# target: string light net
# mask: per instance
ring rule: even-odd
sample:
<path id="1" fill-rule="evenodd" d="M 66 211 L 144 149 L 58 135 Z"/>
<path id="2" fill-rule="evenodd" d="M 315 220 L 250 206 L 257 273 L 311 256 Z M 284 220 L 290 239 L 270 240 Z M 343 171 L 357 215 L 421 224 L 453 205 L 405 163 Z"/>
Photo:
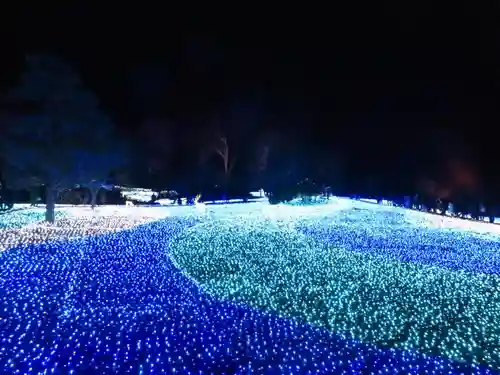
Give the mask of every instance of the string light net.
<path id="1" fill-rule="evenodd" d="M 0 253 L 0 373 L 11 374 L 40 373 L 87 374 L 129 373 L 138 374 L 310 374 L 405 373 L 426 374 L 462 373 L 493 374 L 498 368 L 498 287 L 496 274 L 472 272 L 475 268 L 428 265 L 415 254 L 415 259 L 405 260 L 405 254 L 423 253 L 416 242 L 410 242 L 406 251 L 379 253 L 369 250 L 377 246 L 353 249 L 356 244 L 366 241 L 383 248 L 389 237 L 384 231 L 377 239 L 377 227 L 397 226 L 398 221 L 385 211 L 377 211 L 363 219 L 357 209 L 347 206 L 328 213 L 319 211 L 283 210 L 274 214 L 268 209 L 221 219 L 216 215 L 188 215 L 141 223 L 129 229 L 116 230 L 120 225 L 97 221 L 98 226 L 113 227 L 112 232 L 39 243 L 25 243 Z M 353 232 L 336 232 L 327 226 L 334 221 L 346 226 L 354 226 Z M 453 251 L 460 253 L 465 244 L 457 240 Z M 68 223 L 62 227 L 82 227 L 81 222 Z M 371 219 L 374 233 L 369 232 Z"/>

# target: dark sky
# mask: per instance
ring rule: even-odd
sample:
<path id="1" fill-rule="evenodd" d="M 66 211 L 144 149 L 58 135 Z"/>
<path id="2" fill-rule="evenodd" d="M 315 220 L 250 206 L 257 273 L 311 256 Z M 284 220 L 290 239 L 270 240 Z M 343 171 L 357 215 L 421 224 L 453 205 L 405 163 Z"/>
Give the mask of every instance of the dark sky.
<path id="1" fill-rule="evenodd" d="M 431 137 L 435 128 L 445 129 L 481 151 L 482 156 L 491 154 L 498 121 L 498 27 L 495 21 L 498 11 L 484 2 L 470 2 L 466 4 L 420 2 L 412 6 L 398 2 L 384 2 L 373 5 L 358 3 L 334 9 L 197 9 L 197 14 L 186 14 L 177 9 L 154 9 L 139 5 L 108 8 L 70 5 L 48 10 L 43 4 L 2 15 L 2 81 L 6 85 L 15 80 L 23 53 L 30 51 L 55 51 L 65 56 L 80 68 L 87 84 L 97 91 L 105 107 L 113 113 L 121 127 L 133 127 L 145 117 L 164 115 L 181 122 L 196 118 L 199 123 L 210 110 L 234 95 L 265 98 L 266 104 L 273 111 L 295 111 L 307 113 L 308 122 L 303 127 L 337 139 L 351 139 L 350 145 L 361 149 L 375 138 L 388 145 L 400 142 L 418 144 L 422 138 Z"/>

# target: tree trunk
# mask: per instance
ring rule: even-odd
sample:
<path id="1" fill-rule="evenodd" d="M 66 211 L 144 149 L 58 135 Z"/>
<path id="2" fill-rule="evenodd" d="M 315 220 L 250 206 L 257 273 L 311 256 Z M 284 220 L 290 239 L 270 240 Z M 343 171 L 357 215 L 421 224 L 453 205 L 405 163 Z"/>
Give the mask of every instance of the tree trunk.
<path id="1" fill-rule="evenodd" d="M 30 202 L 31 206 L 35 206 L 37 203 L 39 196 L 37 195 L 39 195 L 35 188 L 30 188 L 29 190 Z"/>
<path id="2" fill-rule="evenodd" d="M 98 188 L 92 188 L 90 189 L 91 197 L 91 208 L 94 209 L 96 205 L 98 193 L 100 189 Z"/>
<path id="3" fill-rule="evenodd" d="M 226 153 L 224 157 L 224 172 L 226 176 L 229 174 L 229 155 Z"/>
<path id="4" fill-rule="evenodd" d="M 223 195 L 222 200 L 227 201 L 229 198 L 229 176 L 227 173 L 225 173 L 223 179 L 222 186 L 222 191 Z"/>
<path id="5" fill-rule="evenodd" d="M 99 195 L 98 196 L 99 204 L 102 205 L 106 205 L 107 201 L 107 190 L 105 190 Z"/>
<path id="6" fill-rule="evenodd" d="M 45 220 L 50 223 L 54 223 L 55 221 L 55 205 L 57 192 L 56 191 L 51 185 L 47 185 L 46 188 L 46 209 Z"/>
<path id="7" fill-rule="evenodd" d="M 82 204 L 85 205 L 89 204 L 90 200 L 91 200 L 90 197 L 89 191 L 87 189 L 83 189 L 82 196 Z"/>

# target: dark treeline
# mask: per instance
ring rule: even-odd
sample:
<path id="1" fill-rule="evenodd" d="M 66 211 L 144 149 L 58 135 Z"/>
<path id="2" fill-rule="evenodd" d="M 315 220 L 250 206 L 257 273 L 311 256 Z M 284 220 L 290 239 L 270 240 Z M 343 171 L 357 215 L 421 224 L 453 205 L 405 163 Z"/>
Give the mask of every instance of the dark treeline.
<path id="1" fill-rule="evenodd" d="M 100 105 L 99 97 L 81 80 L 79 72 L 65 60 L 48 54 L 27 57 L 24 70 L 16 84 L 3 94 L 0 114 L 1 128 L 1 167 L 3 186 L 15 190 L 37 191 L 42 189 L 44 199 L 51 208 L 47 218 L 52 221 L 54 204 L 67 190 L 84 189 L 90 193 L 82 200 L 94 205 L 100 202 L 101 189 L 114 185 L 134 186 L 156 190 L 176 190 L 183 196 L 205 195 L 214 198 L 237 198 L 262 188 L 279 200 L 296 196 L 302 188 L 311 193 L 329 190 L 332 194 L 390 198 L 398 202 L 406 196 L 418 197 L 419 202 L 430 209 L 453 202 L 458 210 L 476 213 L 481 205 L 496 207 L 498 201 L 497 184 L 479 160 L 491 151 L 479 148 L 446 127 L 452 120 L 443 121 L 441 116 L 431 113 L 424 116 L 415 112 L 397 116 L 389 112 L 343 112 L 316 105 L 313 98 L 290 95 L 270 95 L 261 89 L 232 89 L 205 108 L 194 113 L 164 110 L 158 100 L 148 100 L 144 92 L 154 96 L 154 87 L 139 79 L 140 91 L 131 84 L 130 100 L 138 100 L 133 126 L 124 127 L 118 117 L 110 117 Z M 407 127 L 394 126 L 406 121 Z"/>

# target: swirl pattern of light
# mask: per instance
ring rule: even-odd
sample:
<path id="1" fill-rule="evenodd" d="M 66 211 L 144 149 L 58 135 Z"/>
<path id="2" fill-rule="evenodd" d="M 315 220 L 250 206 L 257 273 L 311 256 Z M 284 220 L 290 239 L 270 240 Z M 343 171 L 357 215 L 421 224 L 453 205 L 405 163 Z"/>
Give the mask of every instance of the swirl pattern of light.
<path id="1" fill-rule="evenodd" d="M 366 207 L 350 209 L 315 216 L 307 215 L 293 219 L 293 226 L 301 233 L 320 242 L 352 251 L 379 255 L 401 261 L 406 261 L 474 272 L 500 274 L 500 236 L 496 225 L 474 223 L 478 230 L 470 231 L 466 229 L 476 229 L 467 221 L 458 219 L 442 218 L 438 216 L 389 207 Z"/>
<path id="2" fill-rule="evenodd" d="M 360 284 L 359 297 L 351 302 L 345 299 L 345 315 L 358 311 L 357 329 L 350 329 L 348 318 L 343 329 L 332 330 L 336 321 L 327 326 L 318 320 L 315 327 L 290 317 L 308 318 L 299 311 L 309 311 L 307 317 L 329 305 L 334 298 L 324 300 L 323 282 L 336 258 L 327 254 L 332 248 L 300 235 L 283 213 L 278 220 L 243 217 L 208 222 L 206 217 L 175 217 L 116 232 L 37 244 L 26 244 L 0 253 L 0 374 L 106 374 L 110 373 L 153 374 L 356 374 L 361 373 L 384 374 L 404 373 L 425 374 L 463 373 L 492 374 L 496 363 L 493 349 L 456 363 L 460 355 L 433 357 L 388 342 L 371 340 L 382 332 L 375 326 L 372 336 L 363 337 L 369 323 L 377 320 L 367 309 L 363 319 L 359 302 L 368 295 Z M 403 272 L 401 286 L 409 288 L 406 281 L 409 273 L 417 275 L 424 266 L 372 258 L 373 272 Z M 338 271 L 346 281 L 348 270 L 352 270 L 351 285 L 364 269 L 360 260 L 371 256 L 338 249 L 341 258 L 348 264 Z M 458 272 L 455 280 L 451 273 L 456 271 L 440 270 L 450 272 L 447 279 L 458 283 L 446 293 L 452 299 L 456 287 L 480 287 L 495 275 L 466 281 L 468 274 Z M 273 298 L 278 317 L 259 295 L 266 282 L 276 286 L 277 297 Z M 383 288 L 391 275 L 379 276 L 372 274 L 373 286 Z M 494 300 L 483 314 L 486 329 L 490 329 L 487 316 L 496 314 Z M 399 322 L 393 312 L 394 324 L 386 324 L 390 337 Z M 180 266 L 204 285 L 204 290 L 176 266 Z M 316 285 L 309 284 L 311 270 L 317 273 Z M 295 294 L 302 294 L 305 302 L 297 306 Z M 327 284 L 334 294 L 336 281 L 330 279 Z M 403 292 L 391 296 L 405 302 Z M 267 312 L 240 303 L 257 304 Z M 228 297 L 239 301 L 220 300 L 225 291 Z M 317 255 L 325 255 L 325 263 L 317 261 Z M 275 271 L 276 275 L 263 273 L 266 269 Z M 187 265 L 189 253 L 194 266 Z M 486 332 L 484 337 L 494 337 L 494 333 Z M 198 246 L 205 239 L 205 250 Z M 430 271 L 438 278 L 441 271 Z M 352 288 L 344 288 L 346 293 L 352 293 Z M 244 260 L 243 250 L 251 261 Z M 490 368 L 480 366 L 485 361 Z M 253 251 L 250 243 L 258 245 Z M 423 275 L 420 283 L 428 281 Z M 365 341 L 353 340 L 350 335 Z"/>
<path id="3" fill-rule="evenodd" d="M 497 276 L 453 271 L 444 268 L 391 260 L 401 253 L 405 243 L 405 238 L 389 249 L 397 249 L 390 258 L 356 253 L 345 249 L 345 245 L 354 242 L 352 231 L 333 230 L 337 237 L 330 236 L 326 245 L 298 233 L 289 222 L 243 218 L 206 223 L 188 231 L 175 242 L 171 249 L 175 262 L 211 293 L 225 299 L 232 299 L 288 317 L 294 317 L 362 341 L 390 347 L 423 352 L 432 355 L 440 355 L 457 361 L 486 364 L 496 368 L 500 367 L 500 331 L 497 323 L 500 319 L 500 280 Z M 377 222 L 372 219 L 370 225 L 364 219 L 364 232 L 357 233 L 360 241 L 376 241 L 389 235 L 389 230 L 378 232 Z M 363 221 L 359 213 L 348 210 L 339 213 L 350 226 L 356 226 L 354 219 Z M 415 257 L 422 253 L 425 260 L 429 261 L 425 250 L 420 249 L 415 241 L 406 241 L 413 249 Z M 377 218 L 380 224 L 385 221 L 386 226 L 401 222 L 397 215 L 388 215 L 385 219 Z M 425 236 L 427 242 L 432 242 L 433 231 Z M 476 256 L 471 262 L 480 266 Z M 460 247 L 460 242 L 454 242 L 454 248 Z M 366 232 L 371 227 L 374 233 Z M 411 247 L 404 252 L 410 253 Z"/>

